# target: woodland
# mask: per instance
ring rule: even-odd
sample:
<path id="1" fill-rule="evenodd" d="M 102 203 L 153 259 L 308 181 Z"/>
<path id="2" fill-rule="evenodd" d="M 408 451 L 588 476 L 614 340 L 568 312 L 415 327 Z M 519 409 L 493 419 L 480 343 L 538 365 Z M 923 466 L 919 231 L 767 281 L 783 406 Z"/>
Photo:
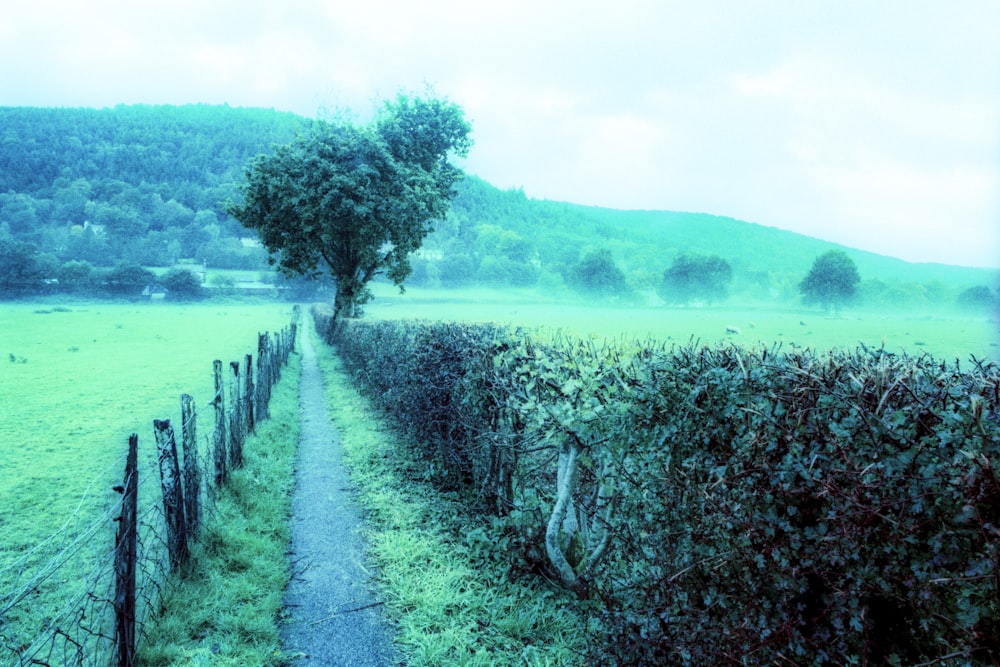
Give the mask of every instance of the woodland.
<path id="1" fill-rule="evenodd" d="M 47 292 L 105 292 L 116 296 L 142 290 L 150 276 L 140 270 L 191 270 L 203 276 L 206 269 L 255 271 L 270 282 L 276 279 L 256 235 L 227 214 L 227 206 L 237 199 L 248 161 L 306 132 L 312 120 L 273 110 L 193 105 L 185 106 L 120 106 L 106 109 L 0 107 L 0 296 L 7 298 Z M 922 307 L 961 304 L 985 307 L 995 304 L 996 270 L 928 264 L 913 264 L 758 224 L 704 213 L 612 210 L 530 198 L 520 189 L 499 189 L 472 174 L 459 182 L 450 211 L 409 260 L 413 270 L 405 285 L 446 288 L 481 286 L 505 289 L 526 288 L 565 297 L 582 296 L 635 304 L 718 301 L 737 298 L 754 302 L 798 303 L 800 284 L 816 257 L 832 249 L 843 250 L 856 265 L 861 278 L 857 299 L 865 305 Z M 663 288 L 672 267 L 691 263 L 717 269 L 704 290 L 671 295 Z M 116 270 L 132 276 L 132 282 L 108 278 Z"/>

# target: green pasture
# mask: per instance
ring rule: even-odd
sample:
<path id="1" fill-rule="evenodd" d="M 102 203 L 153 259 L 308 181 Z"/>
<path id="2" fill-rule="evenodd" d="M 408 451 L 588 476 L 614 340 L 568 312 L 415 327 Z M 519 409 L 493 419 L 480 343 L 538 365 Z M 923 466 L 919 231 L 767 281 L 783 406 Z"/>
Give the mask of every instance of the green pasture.
<path id="1" fill-rule="evenodd" d="M 853 348 L 861 344 L 917 356 L 926 353 L 950 361 L 958 358 L 964 366 L 971 356 L 1000 362 L 1000 326 L 995 316 L 965 314 L 953 311 L 890 312 L 867 310 L 846 310 L 837 317 L 804 308 L 751 307 L 735 305 L 712 307 L 620 307 L 546 301 L 532 291 L 438 290 L 409 289 L 403 294 L 388 285 L 376 285 L 375 299 L 364 308 L 368 317 L 382 319 L 416 319 L 481 322 L 491 321 L 604 339 L 641 338 L 665 339 L 683 343 L 695 338 L 703 343 L 736 342 L 745 345 L 795 345 L 823 351 L 838 348 Z"/>
<path id="2" fill-rule="evenodd" d="M 0 593 L 22 585 L 35 566 L 48 560 L 67 538 L 114 508 L 119 496 L 111 488 L 122 481 L 128 434 L 138 432 L 140 451 L 140 503 L 153 503 L 158 486 L 152 420 L 167 419 L 179 423 L 179 395 L 187 392 L 194 397 L 199 414 L 199 440 L 203 443 L 214 427 L 214 412 L 207 407 L 214 394 L 212 361 L 242 360 L 247 352 L 256 356 L 257 332 L 276 331 L 288 325 L 292 313 L 290 304 L 251 305 L 75 304 L 62 308 L 50 304 L 0 304 L 0 508 Z M 46 604 L 62 602 L 66 589 L 113 547 L 114 529 L 112 523 L 74 556 L 70 563 L 37 588 L 40 596 L 14 610 L 3 620 L 27 632 L 46 614 Z"/>

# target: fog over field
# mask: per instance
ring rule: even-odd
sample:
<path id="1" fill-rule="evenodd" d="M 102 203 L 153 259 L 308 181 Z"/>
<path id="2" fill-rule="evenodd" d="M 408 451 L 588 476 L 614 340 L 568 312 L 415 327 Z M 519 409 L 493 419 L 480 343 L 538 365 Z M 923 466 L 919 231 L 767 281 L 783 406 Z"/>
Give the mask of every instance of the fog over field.
<path id="1" fill-rule="evenodd" d="M 751 346 L 793 345 L 822 351 L 838 348 L 852 348 L 862 344 L 872 348 L 912 355 L 932 354 L 943 359 L 968 362 L 971 354 L 981 360 L 1000 361 L 1000 329 L 996 316 L 958 312 L 951 308 L 851 309 L 835 316 L 816 309 L 733 302 L 722 305 L 697 307 L 643 307 L 596 304 L 574 299 L 564 302 L 546 300 L 543 296 L 485 290 L 433 291 L 411 288 L 401 295 L 386 285 L 376 290 L 377 297 L 366 308 L 366 316 L 375 319 L 417 319 L 478 322 L 490 321 L 608 340 L 648 337 L 680 343 L 696 340 L 708 345 L 732 343 Z"/>

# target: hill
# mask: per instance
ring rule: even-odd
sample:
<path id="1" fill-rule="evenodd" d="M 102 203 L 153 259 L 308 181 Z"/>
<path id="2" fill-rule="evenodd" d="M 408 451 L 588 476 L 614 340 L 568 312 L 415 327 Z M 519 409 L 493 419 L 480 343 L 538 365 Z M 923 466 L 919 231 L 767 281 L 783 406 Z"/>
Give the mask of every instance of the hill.
<path id="1" fill-rule="evenodd" d="M 744 221 L 702 213 L 663 211 L 624 211 L 527 198 L 521 190 L 501 191 L 475 176 L 465 180 L 448 219 L 427 240 L 421 259 L 416 260 L 416 279 L 430 285 L 437 281 L 442 285 L 483 284 L 498 286 L 540 285 L 548 289 L 559 289 L 585 254 L 606 248 L 634 290 L 654 291 L 668 266 L 682 253 L 723 257 L 732 267 L 734 276 L 733 294 L 755 299 L 785 300 L 798 298 L 798 285 L 817 256 L 832 249 L 842 250 L 855 262 L 862 277 L 862 290 L 870 304 L 915 305 L 952 301 L 958 292 L 977 285 L 997 285 L 997 271 L 937 264 L 920 264 L 846 247 L 804 235 Z"/>
<path id="2" fill-rule="evenodd" d="M 235 197 L 246 160 L 289 140 L 308 126 L 309 119 L 271 110 L 192 105 L 188 106 L 121 106 L 109 109 L 0 108 L 0 276 L 25 275 L 48 279 L 68 266 L 110 267 L 122 262 L 164 268 L 184 262 L 217 268 L 267 271 L 266 252 L 252 241 L 251 234 L 225 213 L 225 201 Z M 817 255 L 840 246 L 770 227 L 702 213 L 613 210 L 528 198 L 519 190 L 500 190 L 473 175 L 463 181 L 451 211 L 414 258 L 413 284 L 450 287 L 475 284 L 502 287 L 532 287 L 556 293 L 565 290 L 586 254 L 606 250 L 633 293 L 653 292 L 676 256 L 693 253 L 723 257 L 733 268 L 732 294 L 757 299 L 795 299 L 799 282 Z M 913 263 L 842 247 L 856 263 L 864 280 L 863 289 L 869 302 L 915 303 L 951 300 L 964 288 L 997 284 L 996 271 Z M 17 280 L 0 281 L 0 290 L 10 291 Z"/>

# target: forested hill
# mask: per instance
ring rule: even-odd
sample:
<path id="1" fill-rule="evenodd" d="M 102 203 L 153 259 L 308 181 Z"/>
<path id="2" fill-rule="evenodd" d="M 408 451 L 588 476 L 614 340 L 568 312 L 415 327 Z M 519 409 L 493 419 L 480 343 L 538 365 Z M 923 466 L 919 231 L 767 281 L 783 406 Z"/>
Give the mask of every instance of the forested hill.
<path id="1" fill-rule="evenodd" d="M 477 282 L 500 284 L 559 284 L 560 278 L 571 275 L 583 256 L 606 248 L 633 289 L 655 290 L 665 271 L 680 254 L 722 257 L 733 267 L 733 294 L 766 300 L 798 299 L 798 285 L 816 257 L 832 249 L 844 250 L 856 264 L 863 280 L 862 287 L 869 304 L 913 305 L 952 297 L 951 291 L 977 285 L 996 285 L 999 275 L 994 271 L 936 264 L 918 264 L 842 246 L 811 237 L 758 224 L 708 214 L 661 211 L 625 211 L 528 198 L 519 190 L 500 190 L 475 177 L 466 178 L 449 218 L 424 245 L 444 284 L 461 276 L 473 263 Z"/>
<path id="2" fill-rule="evenodd" d="M 121 106 L 109 109 L 0 108 L 0 263 L 18 263 L 18 270 L 49 276 L 68 263 L 107 267 L 123 262 L 160 267 L 187 261 L 218 268 L 266 269 L 266 253 L 243 238 L 252 235 L 225 214 L 224 202 L 236 196 L 244 165 L 249 158 L 291 139 L 310 122 L 302 117 L 270 110 L 192 105 L 188 106 Z M 437 228 L 416 258 L 410 283 L 448 287 L 472 285 L 534 287 L 549 291 L 565 290 L 582 259 L 597 252 L 611 258 L 634 293 L 654 291 L 665 270 L 680 254 L 721 256 L 733 267 L 733 293 L 759 298 L 794 298 L 797 284 L 817 255 L 836 246 L 819 240 L 750 223 L 703 214 L 609 210 L 527 198 L 521 190 L 502 191 L 471 175 L 463 181 L 451 213 Z M 944 282 L 952 289 L 996 282 L 992 272 L 933 265 L 917 265 L 854 250 L 850 252 L 870 292 L 920 300 Z"/>
<path id="3" fill-rule="evenodd" d="M 117 181 L 137 186 L 144 184 L 162 184 L 165 194 L 187 205 L 198 206 L 201 198 L 191 187 L 169 190 L 170 185 L 190 184 L 201 190 L 210 190 L 221 185 L 227 187 L 239 177 L 243 162 L 275 143 L 287 142 L 303 127 L 305 120 L 295 115 L 268 110 L 193 105 L 189 106 L 121 106 L 110 109 L 0 107 L 0 192 L 38 192 L 54 186 L 60 178 L 85 179 L 96 185 Z"/>
<path id="4" fill-rule="evenodd" d="M 53 255 L 60 261 L 82 260 L 104 267 L 123 261 L 161 267 L 187 257 L 229 268 L 257 268 L 262 266 L 262 251 L 244 247 L 238 239 L 247 233 L 224 213 L 224 201 L 235 196 L 243 165 L 252 156 L 268 150 L 275 143 L 289 142 L 306 122 L 296 115 L 266 110 L 196 105 L 188 106 L 121 106 L 109 109 L 0 108 L 0 234 L 33 244 L 40 253 Z"/>

